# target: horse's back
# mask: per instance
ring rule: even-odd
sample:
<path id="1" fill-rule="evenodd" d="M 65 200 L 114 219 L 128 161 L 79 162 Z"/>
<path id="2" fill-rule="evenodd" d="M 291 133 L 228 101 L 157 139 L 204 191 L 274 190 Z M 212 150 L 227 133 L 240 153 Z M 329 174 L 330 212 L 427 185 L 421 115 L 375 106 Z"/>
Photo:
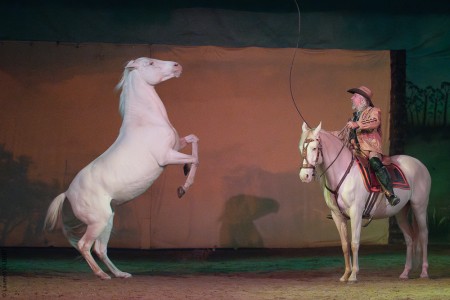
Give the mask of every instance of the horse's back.
<path id="1" fill-rule="evenodd" d="M 422 172 L 424 176 L 424 177 L 428 177 L 431 178 L 431 177 L 427 168 L 421 161 L 414 157 L 407 155 L 394 155 L 396 156 L 391 156 L 391 161 L 401 167 L 402 171 L 406 173 L 413 174 L 417 175 L 418 172 Z"/>
<path id="2" fill-rule="evenodd" d="M 67 191 L 67 196 L 72 203 L 75 198 L 77 202 L 108 202 L 114 199 L 123 202 L 133 199 L 146 191 L 162 172 L 163 168 L 159 165 L 148 149 L 141 147 L 128 147 L 123 144 L 114 143 L 110 148 L 81 170 L 72 181 Z"/>
<path id="3" fill-rule="evenodd" d="M 419 192 L 424 193 L 428 197 L 431 187 L 431 177 L 429 172 L 426 166 L 419 160 L 411 156 L 407 155 L 397 155 L 391 157 L 391 161 L 400 167 L 404 174 L 411 188 L 412 193 Z"/>

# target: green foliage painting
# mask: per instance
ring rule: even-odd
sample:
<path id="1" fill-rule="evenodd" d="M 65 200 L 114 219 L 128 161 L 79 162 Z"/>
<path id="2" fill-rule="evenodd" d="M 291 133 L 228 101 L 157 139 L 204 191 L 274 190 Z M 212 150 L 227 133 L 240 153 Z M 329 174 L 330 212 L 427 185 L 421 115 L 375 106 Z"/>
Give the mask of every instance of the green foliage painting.
<path id="1" fill-rule="evenodd" d="M 450 150 L 450 112 L 449 102 L 450 82 L 444 82 L 438 87 L 429 86 L 425 88 L 421 88 L 415 85 L 411 82 L 407 82 L 406 91 L 407 129 L 405 150 L 406 154 L 416 157 L 426 165 L 432 177 L 432 186 L 428 211 L 429 238 L 431 243 L 450 243 L 450 203 L 447 198 L 450 193 L 450 186 L 448 181 L 450 172 L 450 162 L 449 158 Z"/>

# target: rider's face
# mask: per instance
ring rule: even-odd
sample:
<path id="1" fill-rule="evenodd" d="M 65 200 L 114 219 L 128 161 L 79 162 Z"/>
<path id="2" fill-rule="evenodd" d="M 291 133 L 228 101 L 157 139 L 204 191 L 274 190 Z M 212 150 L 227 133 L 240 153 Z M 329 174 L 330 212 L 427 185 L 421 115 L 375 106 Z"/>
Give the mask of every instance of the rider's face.
<path id="1" fill-rule="evenodd" d="M 366 105 L 366 102 L 364 97 L 356 93 L 354 93 L 351 98 L 352 102 L 352 109 L 359 111 L 360 110 Z"/>

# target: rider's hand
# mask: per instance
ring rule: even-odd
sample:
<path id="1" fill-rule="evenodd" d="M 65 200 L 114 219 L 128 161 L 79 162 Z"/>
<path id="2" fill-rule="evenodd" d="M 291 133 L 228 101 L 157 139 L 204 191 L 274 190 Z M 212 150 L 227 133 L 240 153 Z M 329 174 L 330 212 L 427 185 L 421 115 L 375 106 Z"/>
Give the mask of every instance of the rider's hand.
<path id="1" fill-rule="evenodd" d="M 357 122 L 356 122 L 351 121 L 347 122 L 346 126 L 351 129 L 355 129 L 359 127 L 359 126 Z"/>

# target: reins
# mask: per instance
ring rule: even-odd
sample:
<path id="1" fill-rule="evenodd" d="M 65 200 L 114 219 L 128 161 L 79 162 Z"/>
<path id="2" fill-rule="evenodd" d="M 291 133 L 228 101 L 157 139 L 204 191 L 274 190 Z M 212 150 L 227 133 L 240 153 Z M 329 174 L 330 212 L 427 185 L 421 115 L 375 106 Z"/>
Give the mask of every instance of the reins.
<path id="1" fill-rule="evenodd" d="M 341 178 L 339 182 L 334 190 L 327 186 L 326 182 L 324 182 L 324 187 L 334 196 L 336 204 L 339 210 L 344 217 L 349 218 L 341 209 L 337 202 L 339 189 L 352 168 L 355 158 L 354 154 L 352 153 L 350 162 L 344 174 Z M 319 159 L 319 154 L 321 154 L 323 159 L 323 153 L 321 144 L 320 139 L 306 138 L 303 144 L 302 155 L 308 164 L 302 164 L 302 168 L 312 169 L 315 171 L 316 166 L 312 164 L 308 161 L 307 154 L 307 148 L 309 144 L 313 141 L 318 141 L 318 149 L 315 161 L 316 164 Z M 345 146 L 345 143 L 342 143 L 342 146 L 338 153 L 332 162 L 325 169 L 319 177 L 320 179 L 336 161 L 342 152 Z M 338 133 L 341 134 L 345 127 Z"/>
<path id="2" fill-rule="evenodd" d="M 345 143 L 342 143 L 342 146 L 335 158 L 329 165 L 329 166 L 325 168 L 325 169 L 319 177 L 320 178 L 324 175 L 329 168 L 333 165 L 340 155 L 343 150 L 345 146 Z M 346 129 L 345 125 L 344 128 L 340 130 L 338 135 L 339 135 Z M 320 145 L 320 149 L 322 148 Z M 353 159 L 353 154 L 352 157 Z M 323 156 L 323 153 L 322 154 Z"/>
<path id="3" fill-rule="evenodd" d="M 336 200 L 337 200 L 338 193 L 339 189 L 346 177 L 350 171 L 355 159 L 355 157 L 353 154 L 352 157 L 351 161 L 348 166 L 345 173 L 344 174 L 341 178 L 341 179 L 336 187 L 336 188 L 337 189 L 333 190 L 326 185 L 326 183 L 324 184 L 325 188 L 335 196 Z"/>
<path id="4" fill-rule="evenodd" d="M 335 162 L 340 155 L 345 146 L 345 144 L 343 144 L 336 157 L 335 158 L 329 165 L 322 173 L 319 177 L 319 178 L 323 176 L 326 172 Z M 353 159 L 353 154 L 352 157 Z"/>

